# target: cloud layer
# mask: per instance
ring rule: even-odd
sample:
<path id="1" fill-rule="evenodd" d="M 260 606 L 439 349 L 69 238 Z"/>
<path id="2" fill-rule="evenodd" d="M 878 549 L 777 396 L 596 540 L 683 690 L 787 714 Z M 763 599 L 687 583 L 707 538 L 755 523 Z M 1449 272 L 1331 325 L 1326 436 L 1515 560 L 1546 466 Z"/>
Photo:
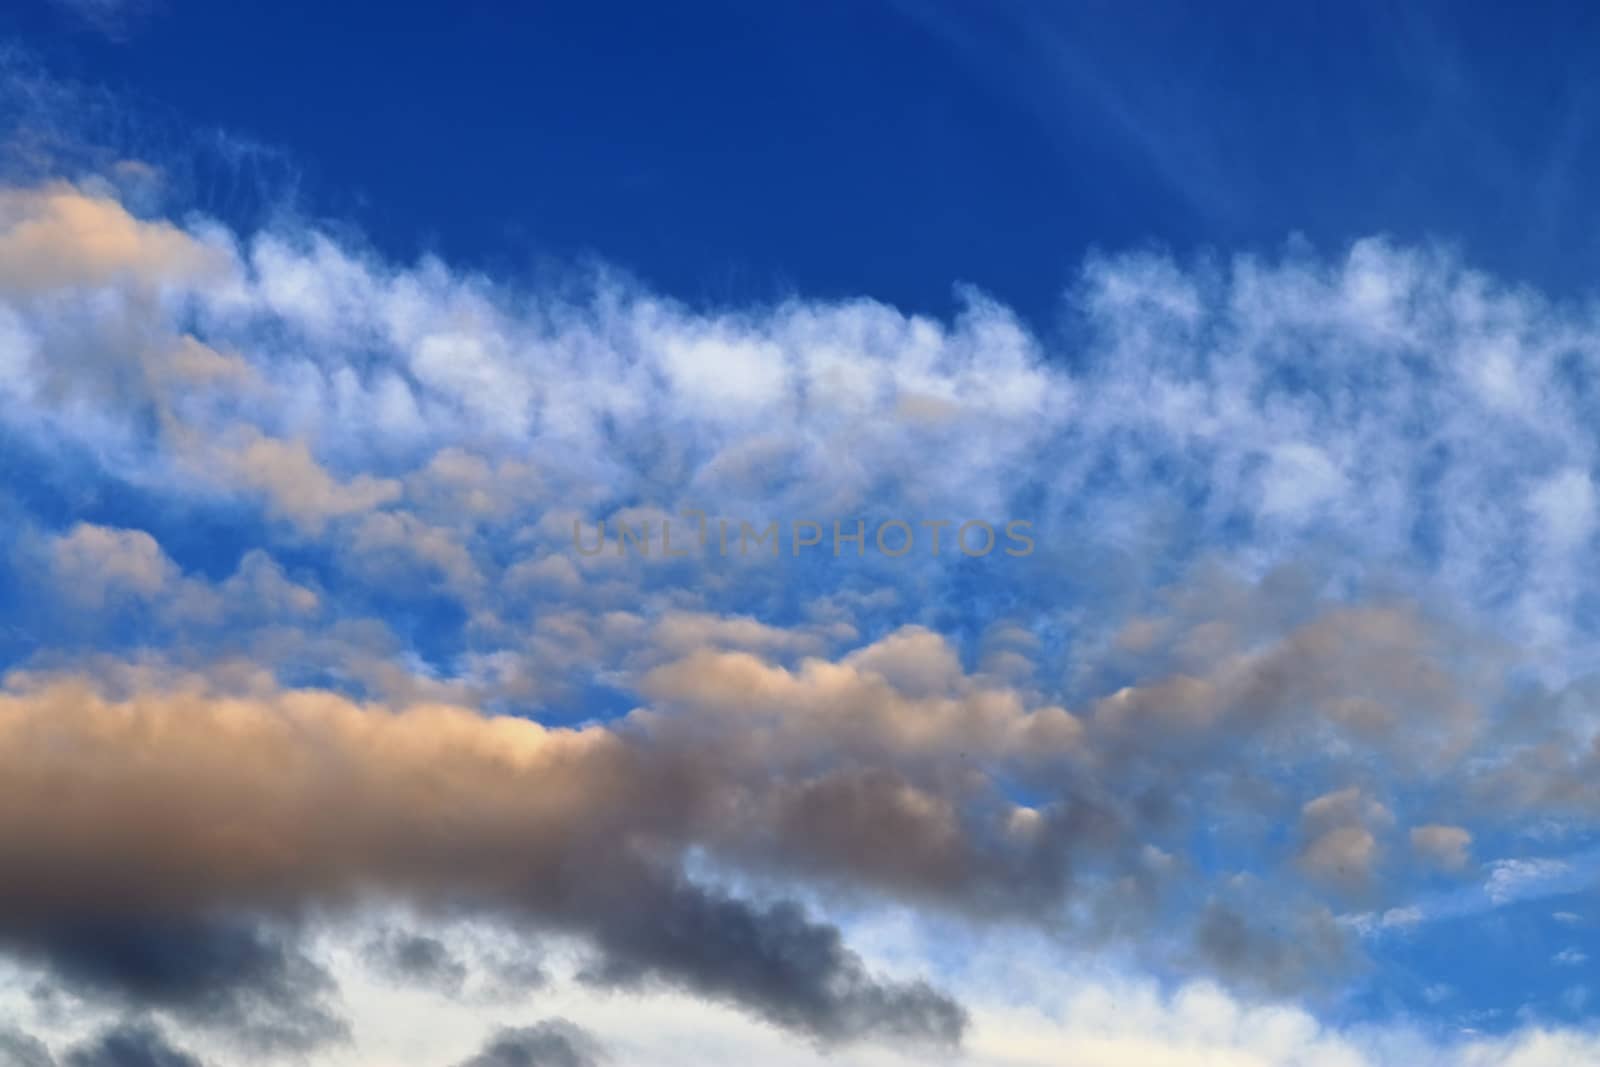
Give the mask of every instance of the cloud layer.
<path id="1" fill-rule="evenodd" d="M 1592 364 L 1600 330 L 1591 311 L 1499 285 L 1443 252 L 1364 240 L 1343 253 L 1181 264 L 1153 253 L 1090 260 L 1047 333 L 976 292 L 948 323 L 867 301 L 692 309 L 601 271 L 542 288 L 465 273 L 433 259 L 402 267 L 292 220 L 246 234 L 208 217 L 139 213 L 103 183 L 55 181 L 0 191 L 0 431 L 6 447 L 4 598 L 26 625 L 0 629 L 0 949 L 65 994 L 268 1055 L 333 1054 L 357 1038 L 314 932 L 398 903 L 434 923 L 492 920 L 529 953 L 548 938 L 578 945 L 572 983 L 619 996 L 690 995 L 776 1026 L 800 1047 L 958 1049 L 976 1024 L 938 958 L 894 968 L 849 941 L 856 917 L 903 911 L 972 939 L 1012 931 L 1178 980 L 1221 981 L 1231 997 L 1339 997 L 1396 930 L 1525 899 L 1552 844 L 1577 854 L 1594 825 L 1600 750 L 1584 669 L 1594 645 Z M 716 550 L 722 526 L 881 526 L 1029 522 L 1033 551 Z M 431 929 L 379 934 L 359 955 L 388 978 L 458 999 L 489 969 Z M 601 1063 L 607 1042 L 554 1022 L 486 1031 L 471 1063 Z M 137 1018 L 62 1062 L 191 1062 Z M 683 556 L 582 552 L 572 535 L 599 525 L 685 534 Z M 550 976 L 525 960 L 510 982 L 541 989 Z M 13 1058 L 45 1055 L 15 1035 Z"/>

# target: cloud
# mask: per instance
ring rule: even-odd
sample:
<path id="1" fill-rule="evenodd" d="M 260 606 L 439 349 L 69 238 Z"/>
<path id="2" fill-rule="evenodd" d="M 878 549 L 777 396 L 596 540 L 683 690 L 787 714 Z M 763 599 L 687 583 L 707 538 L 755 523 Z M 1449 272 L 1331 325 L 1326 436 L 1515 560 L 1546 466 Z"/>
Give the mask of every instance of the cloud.
<path id="1" fill-rule="evenodd" d="M 124 41 L 130 36 L 137 24 L 157 9 L 157 0 L 51 0 L 55 5 L 82 20 L 85 24 L 115 41 Z"/>
<path id="2" fill-rule="evenodd" d="M 453 955 L 448 946 L 438 938 L 391 929 L 384 931 L 367 944 L 364 955 L 370 964 L 392 979 L 449 994 L 458 993 L 467 977 L 467 967 Z"/>
<path id="3" fill-rule="evenodd" d="M 55 1061 L 46 1046 L 34 1037 L 15 1029 L 5 1027 L 0 1029 L 0 1067 L 55 1067 Z"/>
<path id="4" fill-rule="evenodd" d="M 159 352 L 217 351 L 252 368 L 264 392 L 252 401 L 160 384 L 162 451 L 181 451 L 195 468 L 169 488 L 182 495 L 233 482 L 316 538 L 330 520 L 381 508 L 418 531 L 513 518 L 510 463 L 537 469 L 540 496 L 581 510 L 647 501 L 669 514 L 688 504 L 728 517 L 848 515 L 862 510 L 926 517 L 1000 516 L 1023 501 L 1063 567 L 1051 581 L 1032 568 L 999 585 L 1057 591 L 1068 575 L 1090 576 L 1140 538 L 1159 537 L 1181 558 L 1222 547 L 1262 566 L 1297 550 L 1335 546 L 1354 565 L 1399 566 L 1526 638 L 1566 633 L 1548 652 L 1574 639 L 1582 508 L 1562 520 L 1550 507 L 1575 500 L 1589 433 L 1566 394 L 1560 354 L 1585 328 L 1577 312 L 1503 289 L 1449 257 L 1371 239 L 1322 259 L 1299 253 L 1191 267 L 1148 255 L 1093 259 L 1072 291 L 1077 349 L 1031 333 L 1006 308 L 976 294 L 950 323 L 905 315 L 872 301 L 806 302 L 717 314 L 698 312 L 604 275 L 571 292 L 526 292 L 431 261 L 397 267 L 304 227 L 240 236 L 194 221 L 173 231 L 221 256 L 218 274 L 188 284 L 175 306 L 124 305 Z M 19 336 L 52 346 L 102 349 L 75 386 L 103 380 L 129 346 L 83 334 L 109 312 L 62 283 L 50 308 L 19 303 Z M 143 433 L 149 381 L 56 432 Z M 459 538 L 452 540 L 489 582 L 505 557 L 503 540 Z M 947 416 L 908 420 L 896 414 L 932 398 Z M 481 582 L 455 582 L 452 594 L 480 608 Z M 457 498 L 424 487 L 440 478 L 466 479 Z M 1507 398 L 1505 366 L 1535 404 Z M 1307 345 L 1325 355 L 1313 364 L 1288 358 Z M 1515 515 L 1495 505 L 1506 498 L 1530 502 Z M 395 483 L 418 489 L 401 509 Z M 923 457 L 960 454 L 961 463 L 927 463 Z M 1349 402 L 1343 383 L 1374 402 Z"/>
<path id="5" fill-rule="evenodd" d="M 837 923 L 845 907 L 913 908 L 986 931 L 1018 923 L 1054 944 L 1125 951 L 1158 969 L 1276 993 L 1340 981 L 1361 950 L 1328 902 L 1357 896 L 1376 925 L 1408 926 L 1423 868 L 1462 872 L 1501 830 L 1600 812 L 1586 664 L 1592 661 L 1593 377 L 1582 372 L 1595 330 L 1584 310 L 1500 285 L 1447 254 L 1370 239 L 1343 250 L 1185 264 L 1151 254 L 1091 258 L 1068 294 L 1072 328 L 1046 335 L 976 292 L 946 321 L 859 299 L 706 311 L 600 271 L 551 290 L 474 275 L 433 259 L 400 265 L 294 220 L 239 234 L 211 219 L 147 219 L 89 181 L 9 189 L 0 203 L 0 429 L 21 460 L 1 496 L 10 607 L 41 621 L 0 647 L 17 670 L 0 693 L 0 862 L 0 940 L 70 985 L 127 1008 L 150 1004 L 199 1031 L 207 1018 L 332 1041 L 342 1017 L 299 937 L 308 913 L 343 922 L 380 899 L 495 916 L 523 939 L 576 936 L 595 985 L 694 993 L 816 1040 L 952 1045 L 977 1033 L 966 1002 L 910 973 L 880 974 Z M 940 555 L 637 559 L 573 553 L 572 523 L 683 521 L 696 510 L 709 521 L 1031 519 L 1040 551 L 1025 560 Z M 373 944 L 368 964 L 456 997 L 478 978 L 438 937 L 406 933 Z M 1487 858 L 1486 898 L 1503 904 L 1566 882 L 1555 861 Z"/>
<path id="6" fill-rule="evenodd" d="M 968 1014 L 956 1001 L 924 982 L 885 983 L 871 976 L 856 955 L 844 946 L 837 929 L 816 923 L 791 901 L 759 907 L 677 880 L 658 893 L 641 894 L 637 885 L 606 893 L 622 902 L 596 934 L 606 957 L 586 978 L 594 984 L 632 986 L 654 976 L 678 981 L 699 992 L 744 1003 L 776 1022 L 828 1042 L 855 1041 L 868 1037 L 940 1048 L 958 1046 L 968 1026 Z M 628 903 L 652 907 L 650 913 Z"/>
<path id="7" fill-rule="evenodd" d="M 1200 810 L 1244 824 L 1265 814 L 1262 797 L 1234 796 L 1218 768 L 1248 767 L 1262 746 L 1283 761 L 1335 775 L 1392 754 L 1398 766 L 1434 728 L 1470 736 L 1471 712 L 1434 663 L 1440 641 L 1426 621 L 1401 610 L 1333 606 L 1267 643 L 1215 637 L 1218 619 L 1261 610 L 1261 590 L 1235 590 L 1241 599 L 1169 625 L 1144 653 L 1154 677 L 1069 713 L 1026 683 L 966 669 L 954 645 L 925 627 L 903 627 L 827 658 L 807 651 L 840 640 L 830 631 L 695 614 L 605 617 L 614 632 L 591 651 L 629 663 L 617 677 L 647 702 L 621 718 L 561 729 L 448 703 L 452 687 L 419 679 L 398 706 L 364 703 L 325 690 L 286 688 L 252 665 L 202 661 L 200 672 L 99 660 L 92 675 L 16 673 L 0 700 L 0 761 L 17 796 L 0 842 L 28 873 L 0 893 L 0 924 L 99 917 L 110 886 L 127 916 L 348 906 L 381 891 L 431 908 L 465 900 L 525 925 L 579 933 L 600 955 L 593 973 L 624 984 L 678 984 L 732 1000 L 826 1040 L 918 1032 L 938 1043 L 962 1033 L 960 1008 L 927 987 L 884 982 L 864 970 L 833 928 L 789 902 L 736 895 L 684 875 L 691 855 L 744 874 L 916 902 L 975 921 L 1031 922 L 1054 936 L 1094 944 L 1107 928 L 1157 954 L 1161 933 L 1198 934 L 1193 955 L 1161 959 L 1273 988 L 1328 979 L 1348 950 L 1318 897 L 1289 891 L 1274 907 L 1276 929 L 1303 929 L 1306 952 L 1285 953 L 1271 929 L 1228 917 L 1261 914 L 1259 901 L 1206 910 L 1183 889 L 1192 871 L 1174 859 Z M 1294 801 L 1306 783 L 1285 779 L 1269 802 L 1301 813 L 1306 841 L 1301 870 L 1314 882 L 1392 897 L 1404 887 L 1375 881 L 1376 837 L 1394 821 L 1386 805 L 1353 786 Z M 1278 881 L 1277 856 L 1246 829 L 1231 858 Z M 280 588 L 281 573 L 253 557 L 223 586 Z M 1389 717 L 1390 702 L 1355 704 L 1347 688 L 1378 694 L 1394 678 L 1411 718 Z M 40 802 L 58 775 L 86 781 L 69 806 Z M 1181 662 L 1194 648 L 1191 630 L 1205 631 L 1206 675 Z M 349 644 L 321 649 L 342 670 L 359 663 Z M 296 611 L 316 606 L 288 593 L 267 599 Z M 594 840 L 623 841 L 608 859 L 591 853 Z M 287 643 L 286 662 L 321 642 Z M 1352 751 L 1349 763 L 1328 763 L 1329 747 Z M 1141 726 L 1142 715 L 1171 723 L 1159 731 Z"/>
<path id="8" fill-rule="evenodd" d="M 193 283 L 226 269 L 226 257 L 167 221 L 143 221 L 132 216 L 113 198 L 84 192 L 64 182 L 34 188 L 0 190 L 0 289 L 25 299 L 70 288 L 126 285 L 138 289 Z"/>
<path id="9" fill-rule="evenodd" d="M 973 1017 L 961 1061 L 979 1067 L 1055 1067 L 1064 1062 L 1104 1067 L 1157 1063 L 1174 1067 L 1288 1065 L 1292 1067 L 1369 1067 L 1402 1062 L 1434 1067 L 1585 1063 L 1594 1055 L 1595 1036 L 1584 1027 L 1524 1022 L 1499 1033 L 1444 1031 L 1410 1020 L 1321 1022 L 1310 1008 L 1279 1000 L 1242 996 L 1212 982 L 1167 983 L 1126 973 L 1075 951 L 1062 951 L 1026 931 L 995 931 L 962 947 L 949 981 Z M 498 1019 L 515 1010 L 530 1019 L 560 1016 L 606 1044 L 613 1067 L 694 1067 L 713 1062 L 757 1063 L 769 1067 L 822 1067 L 843 1062 L 855 1067 L 909 1067 L 939 1060 L 927 1050 L 883 1044 L 840 1049 L 803 1042 L 734 1007 L 669 991 L 642 998 L 558 982 L 530 996 L 521 1009 L 497 1006 Z M 460 1063 L 493 1041 L 481 1009 L 441 1004 L 411 1035 L 397 1032 L 392 1013 L 407 1000 L 371 1000 L 356 1027 L 383 1040 L 371 1061 L 406 1060 L 423 1064 Z M 950 932 L 907 924 L 902 917 L 887 916 L 852 930 L 852 939 L 888 955 L 920 961 L 949 943 Z"/>
<path id="10" fill-rule="evenodd" d="M 70 1048 L 59 1062 L 61 1067 L 202 1067 L 203 1061 L 171 1043 L 165 1032 L 154 1023 L 128 1020 L 106 1027 L 93 1037 Z M 42 1042 L 16 1030 L 0 1030 L 0 1067 L 57 1067 L 57 1060 Z"/>
<path id="11" fill-rule="evenodd" d="M 462 1063 L 459 1067 L 596 1067 L 607 1060 L 598 1042 L 580 1028 L 564 1020 L 552 1019 L 525 1027 L 503 1029 L 493 1036 L 480 1052 Z"/>
<path id="12" fill-rule="evenodd" d="M 313 1050 L 346 1036 L 345 1025 L 326 1002 L 332 986 L 326 973 L 295 947 L 293 937 L 252 920 L 122 913 L 110 903 L 94 912 L 49 916 L 28 924 L 0 923 L 0 944 L 44 965 L 53 979 L 82 996 L 99 996 L 137 1011 L 158 1007 L 197 1027 L 223 1034 L 257 1053 Z M 138 1044 L 150 1035 L 141 1030 L 127 1039 Z"/>
<path id="13" fill-rule="evenodd" d="M 585 934 L 601 955 L 595 973 L 608 983 L 660 980 L 740 1003 L 782 1024 L 830 1041 L 889 1036 L 942 1043 L 960 1040 L 964 1018 L 958 1006 L 925 985 L 886 983 L 868 974 L 832 928 L 792 903 L 754 904 L 690 882 L 674 871 L 670 856 L 691 840 L 696 813 L 718 787 L 706 763 L 662 753 L 608 729 L 555 730 L 438 705 L 393 712 L 306 690 L 253 699 L 209 694 L 191 682 L 110 702 L 79 681 L 63 680 L 0 698 L 0 758 L 8 801 L 0 823 L 0 855 L 23 873 L 0 890 L 0 940 L 41 958 L 70 982 L 171 1006 L 212 1024 L 255 1029 L 264 1045 L 332 1037 L 333 1021 L 300 998 L 317 990 L 316 974 L 256 928 L 166 917 L 351 903 L 376 888 L 427 904 L 473 901 L 533 924 Z M 69 778 L 80 783 L 68 800 L 50 785 Z M 620 843 L 603 853 L 590 847 L 598 839 Z"/>
<path id="14" fill-rule="evenodd" d="M 77 600 L 88 610 L 99 610 L 111 595 L 125 595 L 149 599 L 160 595 L 176 577 L 177 568 L 147 532 L 79 523 L 66 534 L 56 539 L 52 547 L 52 564 L 56 578 L 68 595 Z"/>
<path id="15" fill-rule="evenodd" d="M 278 440 L 254 434 L 252 439 L 234 451 L 224 453 L 220 459 L 235 472 L 241 483 L 264 494 L 272 510 L 310 532 L 318 532 L 329 519 L 368 512 L 401 496 L 401 486 L 393 480 L 360 475 L 342 482 L 334 478 L 314 459 L 306 442 Z"/>
<path id="16" fill-rule="evenodd" d="M 1233 900 L 1224 894 L 1209 900 L 1194 924 L 1191 948 L 1212 973 L 1239 987 L 1259 995 L 1279 996 L 1329 983 L 1345 972 L 1352 960 L 1352 948 L 1327 909 L 1270 901 L 1257 889 Z"/>
<path id="17" fill-rule="evenodd" d="M 1316 877 L 1329 881 L 1363 883 L 1370 877 L 1377 855 L 1377 842 L 1371 831 L 1363 826 L 1337 826 L 1325 831 L 1307 846 L 1300 858 L 1302 865 Z"/>
<path id="18" fill-rule="evenodd" d="M 188 674 L 161 666 L 99 663 L 95 676 L 14 674 L 0 697 L 0 766 L 8 783 L 0 849 L 22 873 L 0 891 L 0 929 L 58 966 L 77 961 L 76 981 L 100 974 L 68 951 L 75 944 L 115 945 L 119 923 L 140 924 L 165 916 L 349 907 L 376 893 L 396 894 L 423 907 L 473 906 L 541 930 L 575 932 L 597 953 L 592 975 L 601 982 L 677 986 L 744 1006 L 824 1041 L 903 1035 L 950 1043 L 965 1030 L 962 1008 L 927 985 L 885 981 L 865 970 L 836 930 L 793 902 L 740 895 L 685 875 L 690 855 L 759 877 L 795 878 L 930 905 L 978 921 L 1031 922 L 1054 935 L 1092 943 L 1106 923 L 1131 939 L 1175 920 L 1196 923 L 1198 950 L 1187 964 L 1281 989 L 1335 974 L 1312 960 L 1336 960 L 1348 951 L 1316 898 L 1287 895 L 1274 907 L 1278 930 L 1299 928 L 1306 951 L 1287 952 L 1281 935 L 1242 920 L 1262 914 L 1259 902 L 1201 909 L 1181 897 L 1186 872 L 1155 844 L 1181 842 L 1192 826 L 1182 812 L 1214 803 L 1211 783 L 1179 772 L 1196 764 L 1198 746 L 1131 727 L 1137 699 L 1154 715 L 1174 710 L 1160 683 L 1137 697 L 1127 688 L 1081 717 L 1040 701 L 1039 693 L 986 673 L 969 673 L 946 640 L 923 628 L 903 628 L 829 659 L 804 653 L 821 638 L 806 630 L 789 638 L 753 622 L 663 615 L 663 626 L 621 625 L 627 647 L 644 651 L 635 684 L 650 702 L 621 719 L 559 729 L 426 699 L 393 708 L 324 691 L 279 687 L 259 671 Z M 1325 735 L 1305 728 L 1319 712 L 1331 737 L 1382 738 L 1363 717 L 1352 726 L 1339 687 L 1354 655 L 1361 686 L 1377 685 L 1387 671 L 1457 715 L 1418 666 L 1406 667 L 1407 643 L 1425 664 L 1432 643 L 1418 636 L 1416 619 L 1337 609 L 1244 658 L 1223 656 L 1217 679 L 1189 678 L 1178 691 L 1204 694 L 1205 718 L 1230 728 L 1242 759 L 1264 737 L 1300 760 L 1323 759 Z M 1372 832 L 1390 823 L 1388 808 L 1353 786 L 1302 803 L 1313 880 L 1366 882 L 1372 875 Z M 384 943 L 378 959 L 439 964 L 432 978 L 461 977 L 428 943 Z M 1380 661 L 1365 662 L 1371 630 L 1391 639 Z M 80 781 L 68 804 L 51 798 L 51 781 Z M 795 668 L 716 643 L 756 644 Z M 1278 736 L 1276 715 L 1298 710 L 1298 730 Z M 1007 795 L 1014 781 L 1036 793 L 1029 805 Z M 110 923 L 98 941 L 76 931 Z M 598 855 L 591 841 L 620 842 Z"/>
<path id="19" fill-rule="evenodd" d="M 70 1050 L 63 1059 L 63 1067 L 202 1067 L 202 1061 L 172 1045 L 160 1029 L 150 1024 L 126 1023 L 109 1029 L 89 1044 Z"/>
<path id="20" fill-rule="evenodd" d="M 1497 860 L 1490 864 L 1490 872 L 1484 887 L 1485 893 L 1494 904 L 1501 905 L 1558 891 L 1555 887 L 1574 874 L 1574 868 L 1566 860 L 1547 858 Z"/>
<path id="21" fill-rule="evenodd" d="M 1470 849 L 1473 838 L 1469 831 L 1461 827 L 1430 824 L 1411 828 L 1409 836 L 1413 851 L 1429 863 L 1444 871 L 1461 871 L 1470 861 Z"/>
<path id="22" fill-rule="evenodd" d="M 1365 797 L 1359 788 L 1351 787 L 1314 798 L 1302 807 L 1302 826 L 1309 839 L 1298 858 L 1300 865 L 1315 878 L 1338 885 L 1358 888 L 1366 885 L 1373 876 L 1380 856 L 1378 840 L 1373 830 L 1387 829 L 1393 822 L 1392 814 L 1382 804 Z"/>

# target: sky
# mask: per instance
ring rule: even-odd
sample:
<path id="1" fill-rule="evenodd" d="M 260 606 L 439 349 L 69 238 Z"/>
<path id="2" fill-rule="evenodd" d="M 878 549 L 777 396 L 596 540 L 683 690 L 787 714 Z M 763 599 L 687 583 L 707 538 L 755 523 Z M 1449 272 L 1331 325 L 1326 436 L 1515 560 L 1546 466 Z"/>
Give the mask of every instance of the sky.
<path id="1" fill-rule="evenodd" d="M 0 1067 L 899 1065 L 1341 1067 L 1600 1064 L 1600 677 L 1597 262 L 1592 11 L 1582 7 L 939 4 L 221 5 L 172 0 L 24 0 L 0 11 Z"/>

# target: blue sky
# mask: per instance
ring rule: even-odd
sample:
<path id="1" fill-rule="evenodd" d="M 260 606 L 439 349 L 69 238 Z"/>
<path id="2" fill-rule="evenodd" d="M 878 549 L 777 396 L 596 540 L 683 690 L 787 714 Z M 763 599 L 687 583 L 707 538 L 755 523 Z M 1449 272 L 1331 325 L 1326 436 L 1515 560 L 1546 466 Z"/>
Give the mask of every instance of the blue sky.
<path id="1" fill-rule="evenodd" d="M 948 311 L 954 282 L 977 284 L 1033 318 L 1049 320 L 1083 251 L 1155 244 L 1185 257 L 1199 250 L 1275 250 L 1296 233 L 1327 249 L 1376 232 L 1458 245 L 1486 270 L 1563 292 L 1586 291 L 1600 256 L 1585 180 L 1600 150 L 1592 126 L 1595 90 L 1587 59 L 1597 28 L 1588 4 L 1545 4 L 1508 20 L 1497 4 L 1344 5 L 1339 8 L 1167 5 L 709 4 L 674 10 L 627 3 L 549 6 L 463 4 L 446 19 L 433 4 L 340 5 L 247 2 L 223 6 L 167 0 L 109 37 L 64 5 L 11 4 L 0 24 L 66 74 L 164 110 L 178 127 L 202 124 L 285 151 L 306 209 L 355 225 L 384 251 L 403 258 L 434 250 L 457 262 L 528 271 L 544 260 L 596 255 L 685 300 L 722 304 L 799 293 L 822 297 L 870 294 L 910 310 Z M 212 211 L 237 208 L 236 183 L 214 175 L 192 192 Z"/>
<path id="2" fill-rule="evenodd" d="M 0 1067 L 176 1064 L 911 1064 L 1559 1064 L 1600 1062 L 1599 790 L 1599 336 L 1590 11 L 1126 5 L 349 6 L 59 0 L 0 11 L 0 865 Z"/>

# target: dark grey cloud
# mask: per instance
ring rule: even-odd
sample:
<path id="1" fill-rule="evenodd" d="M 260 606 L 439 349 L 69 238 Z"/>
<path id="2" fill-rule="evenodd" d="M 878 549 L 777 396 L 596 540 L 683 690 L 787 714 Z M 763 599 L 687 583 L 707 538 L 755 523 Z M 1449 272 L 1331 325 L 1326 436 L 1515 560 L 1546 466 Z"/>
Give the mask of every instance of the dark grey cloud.
<path id="1" fill-rule="evenodd" d="M 380 973 L 396 981 L 448 994 L 459 993 L 468 975 L 468 968 L 445 943 L 437 938 L 396 929 L 385 929 L 364 945 L 363 955 L 368 964 Z"/>
<path id="2" fill-rule="evenodd" d="M 551 979 L 535 946 L 511 941 L 494 954 L 486 957 L 481 961 L 489 980 L 490 995 L 515 997 L 546 985 Z"/>
<path id="3" fill-rule="evenodd" d="M 69 1050 L 63 1058 L 62 1067 L 204 1067 L 203 1061 L 171 1043 L 163 1031 L 154 1025 L 146 1022 L 125 1022 L 109 1028 L 89 1042 Z"/>
<path id="4" fill-rule="evenodd" d="M 655 879 L 639 878 L 593 899 L 604 919 L 595 923 L 595 940 L 605 956 L 586 976 L 593 984 L 634 985 L 655 980 L 681 985 L 703 995 L 736 1002 L 770 1019 L 828 1042 L 873 1038 L 905 1040 L 935 1046 L 958 1046 L 968 1025 L 967 1011 L 956 1001 L 923 982 L 889 982 L 871 975 L 834 926 L 815 921 L 793 900 L 758 905 L 667 875 Z"/>
<path id="5" fill-rule="evenodd" d="M 607 1059 L 602 1046 L 583 1029 L 563 1019 L 549 1019 L 530 1026 L 502 1029 L 490 1038 L 481 1051 L 468 1060 L 462 1062 L 458 1067 L 595 1067 Z"/>
<path id="6" fill-rule="evenodd" d="M 55 1060 L 43 1043 L 32 1036 L 17 1029 L 0 1026 L 0 1067 L 55 1067 Z"/>
<path id="7" fill-rule="evenodd" d="M 162 1008 L 185 1022 L 217 1031 L 251 1049 L 304 1051 L 345 1037 L 346 1027 L 327 1002 L 334 989 L 331 977 L 299 949 L 293 933 L 246 918 L 163 918 L 116 916 L 51 922 L 11 931 L 0 930 L 0 943 L 47 967 L 55 981 L 80 997 L 106 999 L 136 1009 Z"/>

